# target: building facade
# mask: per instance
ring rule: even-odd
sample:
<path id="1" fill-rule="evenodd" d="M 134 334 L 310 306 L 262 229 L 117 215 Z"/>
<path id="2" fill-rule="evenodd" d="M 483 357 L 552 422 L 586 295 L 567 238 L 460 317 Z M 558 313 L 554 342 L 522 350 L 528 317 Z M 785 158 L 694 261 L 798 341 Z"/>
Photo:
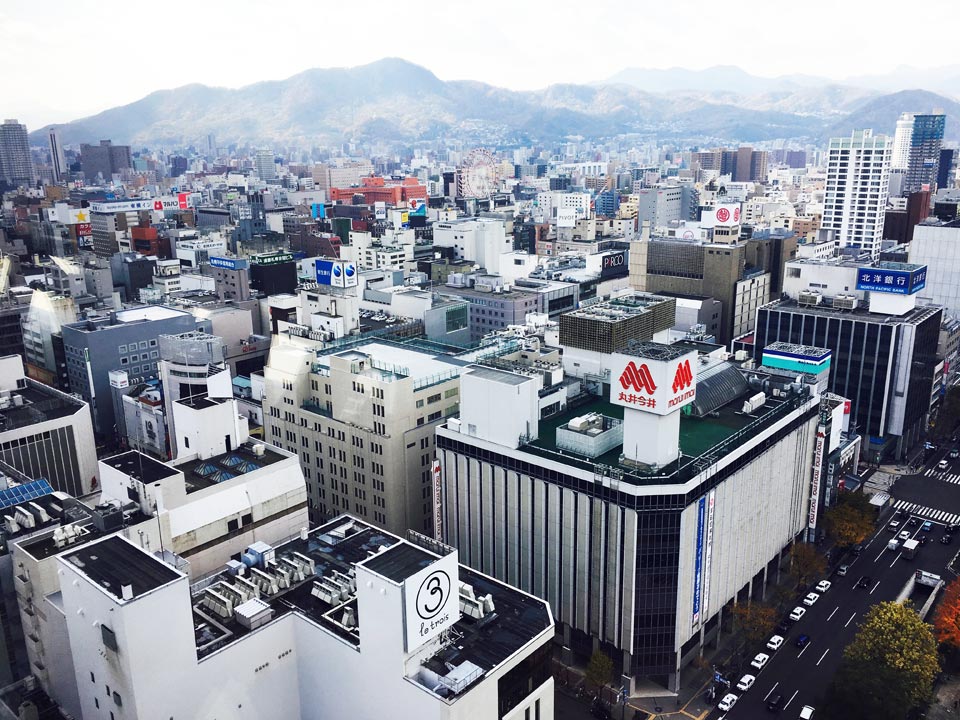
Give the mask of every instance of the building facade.
<path id="1" fill-rule="evenodd" d="M 7 119 L 0 126 L 0 181 L 12 188 L 20 186 L 31 186 L 35 180 L 35 174 L 32 161 L 27 130 L 25 125 L 18 123 L 16 119 Z"/>

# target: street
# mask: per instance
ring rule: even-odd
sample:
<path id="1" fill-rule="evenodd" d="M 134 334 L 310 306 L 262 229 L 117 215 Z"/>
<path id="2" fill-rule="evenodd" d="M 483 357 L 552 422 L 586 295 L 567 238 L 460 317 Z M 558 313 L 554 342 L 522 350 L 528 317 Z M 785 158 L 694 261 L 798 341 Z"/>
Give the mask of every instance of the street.
<path id="1" fill-rule="evenodd" d="M 843 650 L 852 640 L 869 606 L 884 601 L 895 600 L 916 570 L 923 570 L 942 576 L 948 582 L 956 576 L 945 569 L 960 548 L 960 536 L 947 546 L 939 542 L 947 525 L 958 521 L 960 504 L 960 460 L 948 461 L 951 467 L 942 471 L 936 470 L 937 462 L 947 454 L 945 449 L 934 454 L 917 475 L 900 477 L 892 489 L 894 505 L 905 508 L 895 519 L 901 522 L 895 533 L 887 528 L 893 513 L 889 508 L 884 510 L 877 530 L 867 543 L 859 557 L 848 559 L 848 574 L 831 576 L 832 586 L 785 635 L 785 644 L 776 652 L 762 646 L 749 649 L 741 675 L 729 678 L 734 686 L 743 674 L 751 673 L 757 677 L 754 687 L 742 693 L 734 687 L 730 690 L 740 696 L 732 710 L 725 714 L 715 709 L 709 717 L 736 720 L 769 717 L 767 702 L 776 695 L 782 695 L 781 712 L 786 717 L 797 718 L 803 705 L 820 706 L 832 678 L 841 662 Z M 887 550 L 887 542 L 905 529 L 916 539 L 922 534 L 922 523 L 928 520 L 933 524 L 927 544 L 921 547 L 914 559 L 906 559 L 899 550 Z M 748 662 L 760 651 L 772 656 L 762 671 L 752 669 Z M 794 642 L 800 634 L 810 635 L 810 642 L 800 650 Z M 907 524 L 913 515 L 919 519 L 915 527 Z M 800 605 L 805 591 L 798 594 L 795 605 Z M 863 578 L 867 587 L 856 587 Z"/>

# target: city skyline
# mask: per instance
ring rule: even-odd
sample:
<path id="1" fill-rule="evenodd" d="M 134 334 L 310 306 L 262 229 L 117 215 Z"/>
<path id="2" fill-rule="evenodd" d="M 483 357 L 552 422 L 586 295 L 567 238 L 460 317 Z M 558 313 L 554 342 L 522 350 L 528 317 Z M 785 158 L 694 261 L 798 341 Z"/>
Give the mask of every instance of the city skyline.
<path id="1" fill-rule="evenodd" d="M 318 28 L 323 37 L 322 52 L 285 54 L 283 63 L 260 62 L 244 51 L 243 37 L 262 32 L 262 20 L 253 4 L 210 3 L 191 9 L 190 21 L 194 28 L 211 28 L 210 40 L 229 39 L 229 48 L 221 51 L 215 41 L 205 49 L 196 33 L 175 32 L 185 18 L 130 5 L 115 10 L 106 18 L 91 2 L 51 3 L 40 14 L 34 6 L 19 2 L 0 11 L 0 42 L 12 56 L 29 59 L 10 80 L 13 102 L 5 113 L 34 128 L 73 120 L 136 100 L 152 92 L 194 83 L 234 88 L 257 82 L 280 80 L 315 67 L 356 67 L 386 57 L 400 57 L 429 69 L 443 80 L 472 80 L 515 90 L 534 90 L 560 83 L 601 83 L 627 68 L 709 68 L 717 65 L 736 66 L 756 76 L 770 78 L 786 75 L 825 77 L 835 82 L 863 79 L 856 76 L 894 74 L 908 57 L 912 66 L 928 69 L 960 62 L 960 55 L 948 44 L 926 44 L 920 34 L 893 38 L 894 27 L 883 14 L 861 15 L 856 8 L 836 7 L 819 0 L 807 5 L 807 21 L 825 52 L 779 52 L 781 19 L 773 8 L 714 6 L 700 0 L 664 7 L 626 7 L 604 1 L 579 14 L 566 5 L 516 6 L 497 0 L 480 17 L 468 17 L 456 5 L 403 21 L 383 3 L 372 4 L 361 44 L 349 30 L 354 19 L 345 10 L 295 3 L 288 8 L 297 28 Z M 60 55 L 63 39 L 92 24 L 111 39 L 110 53 L 86 81 L 50 82 L 62 73 Z M 896 46 L 901 55 L 879 54 L 865 66 L 859 49 L 847 42 L 845 32 L 852 21 L 879 47 Z M 767 38 L 766 42 L 733 43 L 716 52 L 717 28 L 727 26 L 731 34 Z M 147 29 L 164 38 L 163 51 L 143 55 L 143 31 Z M 288 26 L 278 17 L 278 29 L 261 40 L 280 39 Z M 947 2 L 934 2 L 933 15 L 948 12 Z M 468 20 L 472 29 L 466 47 L 461 29 Z"/>

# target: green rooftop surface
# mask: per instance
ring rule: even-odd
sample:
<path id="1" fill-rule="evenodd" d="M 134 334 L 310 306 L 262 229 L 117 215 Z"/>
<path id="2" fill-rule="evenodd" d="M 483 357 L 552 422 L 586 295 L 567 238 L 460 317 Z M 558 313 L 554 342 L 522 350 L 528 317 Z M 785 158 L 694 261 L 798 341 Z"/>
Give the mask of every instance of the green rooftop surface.
<path id="1" fill-rule="evenodd" d="M 751 425 L 761 427 L 780 417 L 804 398 L 783 401 L 770 399 L 762 414 L 750 416 L 738 412 L 740 404 L 733 399 L 729 404 L 719 409 L 717 415 L 700 418 L 683 415 L 680 422 L 681 461 L 661 469 L 657 474 L 660 478 L 674 474 L 694 464 L 696 459 L 725 441 L 735 439 L 735 445 L 725 450 L 726 452 L 752 436 L 752 432 L 740 433 Z M 591 413 L 622 419 L 624 408 L 609 402 L 604 398 L 596 397 L 552 417 L 539 420 L 539 438 L 523 446 L 526 451 L 586 469 L 592 470 L 596 464 L 622 469 L 628 474 L 641 480 L 645 474 L 636 468 L 620 465 L 621 445 L 598 457 L 592 459 L 577 455 L 569 451 L 558 451 L 556 444 L 556 429 L 565 425 L 573 418 Z M 739 433 L 743 436 L 740 440 L 733 437 Z M 678 478 L 674 481 L 682 481 L 686 478 Z"/>

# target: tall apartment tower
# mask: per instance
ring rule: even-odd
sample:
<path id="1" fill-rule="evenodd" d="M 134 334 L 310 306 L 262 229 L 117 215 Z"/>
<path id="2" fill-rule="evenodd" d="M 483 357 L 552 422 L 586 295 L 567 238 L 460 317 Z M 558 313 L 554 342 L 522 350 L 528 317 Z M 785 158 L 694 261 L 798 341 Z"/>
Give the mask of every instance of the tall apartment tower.
<path id="1" fill-rule="evenodd" d="M 0 127 L 0 181 L 13 186 L 24 185 L 32 185 L 34 181 L 34 170 L 31 158 L 27 128 L 15 119 L 7 119 Z"/>
<path id="2" fill-rule="evenodd" d="M 277 175 L 273 152 L 262 149 L 256 153 L 254 160 L 255 168 L 259 177 L 264 181 L 276 179 Z"/>
<path id="3" fill-rule="evenodd" d="M 60 135 L 57 129 L 51 128 L 49 132 L 49 145 L 54 182 L 59 183 L 68 171 Z"/>
<path id="4" fill-rule="evenodd" d="M 855 254 L 868 253 L 874 258 L 878 257 L 882 239 L 893 142 L 885 135 L 873 135 L 872 129 L 854 130 L 850 137 L 831 139 L 829 144 L 826 188 L 821 238 L 834 241 L 838 249 L 847 249 Z"/>
<path id="5" fill-rule="evenodd" d="M 900 118 L 897 120 L 891 161 L 891 170 L 898 170 L 907 171 L 915 114 L 906 112 L 901 114 Z"/>
<path id="6" fill-rule="evenodd" d="M 924 185 L 933 187 L 937 179 L 941 148 L 944 136 L 946 115 L 942 113 L 934 114 L 916 114 L 914 118 L 903 190 L 904 195 L 922 190 Z"/>

